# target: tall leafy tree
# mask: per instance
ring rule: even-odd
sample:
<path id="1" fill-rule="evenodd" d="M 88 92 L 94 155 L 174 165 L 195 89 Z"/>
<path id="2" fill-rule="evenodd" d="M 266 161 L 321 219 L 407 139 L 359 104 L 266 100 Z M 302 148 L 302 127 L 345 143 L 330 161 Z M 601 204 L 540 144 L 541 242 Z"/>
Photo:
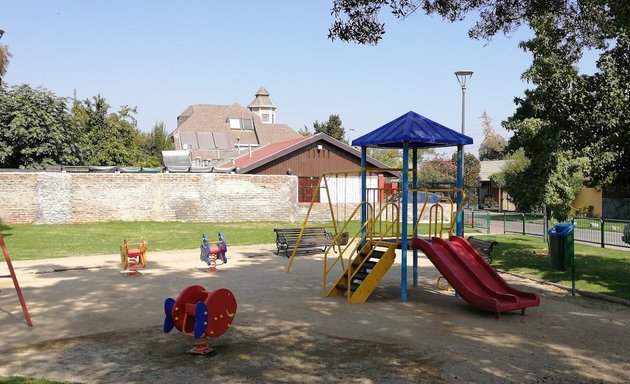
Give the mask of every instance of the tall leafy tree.
<path id="1" fill-rule="evenodd" d="M 391 149 L 381 148 L 368 148 L 368 155 L 377 160 L 387 165 L 392 168 L 399 168 L 402 166 L 401 157 L 401 151 L 397 149 L 389 148 Z"/>
<path id="2" fill-rule="evenodd" d="M 428 186 L 432 186 L 441 183 L 455 184 L 456 180 L 456 165 L 451 159 L 447 158 L 443 155 L 435 154 L 419 165 L 417 175 L 421 185 Z"/>
<path id="3" fill-rule="evenodd" d="M 418 177 L 420 181 L 429 184 L 444 182 L 455 184 L 457 176 L 457 155 L 453 154 L 450 159 L 438 154 L 433 154 L 429 159 L 422 162 L 419 167 L 418 172 Z M 478 188 L 479 180 L 480 164 L 478 159 L 474 155 L 469 153 L 465 153 L 464 158 L 464 188 L 472 190 Z"/>
<path id="4" fill-rule="evenodd" d="M 464 165 L 463 186 L 466 193 L 466 199 L 467 205 L 471 204 L 476 204 L 477 199 L 477 195 L 480 179 L 480 162 L 473 154 L 465 153 L 464 156 Z M 456 153 L 454 153 L 451 160 L 456 170 L 457 158 Z"/>
<path id="5" fill-rule="evenodd" d="M 6 73 L 7 71 L 10 59 L 12 56 L 8 49 L 8 46 L 0 44 L 0 89 L 2 86 L 2 79 Z"/>
<path id="6" fill-rule="evenodd" d="M 339 116 L 335 114 L 331 114 L 326 122 L 319 123 L 318 121 L 313 122 L 314 133 L 324 133 L 338 140 L 347 144 L 348 142 L 345 138 L 345 129 Z"/>
<path id="7" fill-rule="evenodd" d="M 332 13 L 334 20 L 329 30 L 329 38 L 356 42 L 362 44 L 378 44 L 385 32 L 385 25 L 379 18 L 383 12 L 389 11 L 397 18 L 402 20 L 417 12 L 423 12 L 428 15 L 437 15 L 450 22 L 460 21 L 471 14 L 476 23 L 469 29 L 469 36 L 473 38 L 488 39 L 500 32 L 507 33 L 544 16 L 553 15 L 553 25 L 566 32 L 566 40 L 579 49 L 586 47 L 602 48 L 606 46 L 609 39 L 621 31 L 627 35 L 630 31 L 630 13 L 627 0 L 569 0 L 565 1 L 513 0 L 332 0 Z"/>
<path id="8" fill-rule="evenodd" d="M 559 152 L 569 151 L 577 162 L 583 157 L 589 160 L 584 171 L 588 179 L 595 186 L 618 190 L 630 190 L 630 125 L 629 99 L 630 95 L 630 3 L 625 0 L 578 0 L 542 2 L 535 0 L 333 0 L 332 14 L 335 19 L 329 31 L 329 38 L 368 44 L 377 44 L 385 31 L 385 24 L 379 21 L 380 15 L 388 9 L 400 20 L 416 12 L 439 15 L 448 21 L 459 21 L 472 13 L 477 21 L 469 31 L 470 37 L 488 39 L 500 32 L 510 32 L 524 24 L 536 30 L 536 37 L 520 46 L 533 54 L 532 66 L 522 77 L 536 87 L 525 92 L 525 98 L 517 99 L 517 113 L 503 125 L 515 131 L 515 136 L 510 142 L 510 151 L 523 147 L 528 157 L 543 165 L 552 165 Z M 579 75 L 577 66 L 584 50 L 594 48 L 599 50 L 598 72 L 593 76 Z M 544 181 L 553 171 L 539 168 Z M 542 124 L 544 130 L 529 129 Z"/>
<path id="9" fill-rule="evenodd" d="M 144 159 L 144 154 L 141 147 L 142 141 L 139 131 L 135 127 L 135 108 L 123 106 L 118 113 L 109 113 L 110 107 L 102 96 L 98 95 L 91 100 L 87 99 L 81 102 L 75 100 L 72 110 L 75 121 L 82 133 L 83 165 L 106 165 L 117 166 L 140 165 Z"/>
<path id="10" fill-rule="evenodd" d="M 583 92 L 574 99 L 575 106 L 571 119 L 575 122 L 576 130 L 566 149 L 575 152 L 588 159 L 587 175 L 592 185 L 620 192 L 630 190 L 630 156 L 630 36 L 617 40 L 616 46 L 602 55 L 598 62 L 598 72 L 591 76 L 582 76 Z"/>
<path id="11" fill-rule="evenodd" d="M 502 160 L 504 157 L 504 152 L 508 142 L 494 130 L 491 120 L 488 114 L 484 111 L 482 115 L 482 123 L 484 135 L 484 139 L 481 144 L 479 150 L 479 161 L 490 160 Z"/>
<path id="12" fill-rule="evenodd" d="M 165 150 L 170 150 L 174 148 L 174 143 L 168 139 L 168 136 L 164 122 L 157 122 L 150 133 L 140 133 L 141 139 L 144 143 L 143 145 L 145 158 L 143 160 L 140 165 L 147 166 L 159 166 L 163 164 L 162 151 Z"/>
<path id="13" fill-rule="evenodd" d="M 308 136 L 312 135 L 312 134 L 309 129 L 305 124 L 303 127 L 303 128 L 300 129 L 299 128 L 298 133 L 303 136 Z"/>
<path id="14" fill-rule="evenodd" d="M 568 217 L 575 194 L 583 185 L 583 170 L 586 164 L 584 158 L 575 159 L 571 153 L 567 151 L 555 152 L 543 160 L 552 162 L 547 173 L 540 173 L 540 161 L 536 159 L 531 160 L 525 156 L 525 152 L 521 149 L 509 156 L 506 165 L 501 173 L 492 176 L 493 183 L 503 186 L 515 204 L 517 211 L 530 212 L 541 209 L 546 204 L 548 214 L 560 221 L 565 221 Z"/>
<path id="15" fill-rule="evenodd" d="M 35 89 L 27 85 L 20 85 L 2 93 L 0 100 L 0 153 L 0 168 L 41 169 L 46 165 L 59 164 L 73 165 L 78 164 L 80 156 L 79 133 L 67 106 L 67 100 L 56 96 L 50 91 L 43 89 Z"/>
<path id="16" fill-rule="evenodd" d="M 574 119 L 583 113 L 582 99 L 585 94 L 585 77 L 579 75 L 575 64 L 581 55 L 566 40 L 565 34 L 554 25 L 553 18 L 549 16 L 535 21 L 532 25 L 536 34 L 534 38 L 520 45 L 533 54 L 532 66 L 523 74 L 523 78 L 533 84 L 535 88 L 526 90 L 524 98 L 516 99 L 517 109 L 514 115 L 504 124 L 505 128 L 514 132 L 509 144 L 510 150 L 522 149 L 524 155 L 530 162 L 518 172 L 505 173 L 506 189 L 513 198 L 518 209 L 529 211 L 546 205 L 556 218 L 565 219 L 576 192 L 581 186 L 584 179 L 585 163 L 575 145 L 577 134 L 582 128 Z M 524 190 L 516 191 L 513 186 L 518 186 Z"/>

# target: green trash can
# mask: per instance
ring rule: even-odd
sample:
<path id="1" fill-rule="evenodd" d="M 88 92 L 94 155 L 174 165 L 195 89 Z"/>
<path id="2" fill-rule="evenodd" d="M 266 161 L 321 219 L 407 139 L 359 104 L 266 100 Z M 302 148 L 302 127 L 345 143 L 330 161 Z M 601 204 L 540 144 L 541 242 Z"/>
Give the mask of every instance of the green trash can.
<path id="1" fill-rule="evenodd" d="M 574 256 L 574 224 L 570 223 L 560 223 L 549 229 L 548 234 L 548 238 L 549 252 L 551 260 L 551 267 L 554 269 L 565 270 L 570 266 Z"/>

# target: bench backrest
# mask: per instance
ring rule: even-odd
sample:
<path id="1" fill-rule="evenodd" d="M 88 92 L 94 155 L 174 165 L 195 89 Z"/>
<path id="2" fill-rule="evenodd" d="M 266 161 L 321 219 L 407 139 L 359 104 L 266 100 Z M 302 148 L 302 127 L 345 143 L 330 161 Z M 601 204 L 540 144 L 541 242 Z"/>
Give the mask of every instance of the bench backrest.
<path id="1" fill-rule="evenodd" d="M 301 229 L 297 228 L 289 228 L 287 229 L 274 229 L 274 233 L 275 231 L 278 236 L 283 236 L 287 239 L 297 239 L 301 233 Z M 316 228 L 310 227 L 312 228 L 305 228 L 302 237 L 326 237 L 327 231 L 322 227 Z"/>
<path id="2" fill-rule="evenodd" d="M 494 245 L 499 244 L 495 241 L 491 240 L 485 240 L 477 238 L 471 236 L 467 239 L 472 246 L 473 244 L 473 247 L 482 249 L 486 252 L 490 251 L 493 247 Z"/>

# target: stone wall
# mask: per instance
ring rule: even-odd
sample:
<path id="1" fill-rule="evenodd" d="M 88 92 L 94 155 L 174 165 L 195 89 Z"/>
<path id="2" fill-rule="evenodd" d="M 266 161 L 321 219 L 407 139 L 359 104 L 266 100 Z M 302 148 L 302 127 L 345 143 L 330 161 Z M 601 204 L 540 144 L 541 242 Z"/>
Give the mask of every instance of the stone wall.
<path id="1" fill-rule="evenodd" d="M 179 174 L 175 173 L 143 174 L 120 173 L 98 174 L 31 172 L 0 172 L 0 223 L 31 223 L 42 224 L 117 221 L 178 221 L 201 222 L 286 221 L 293 222 L 297 220 L 297 176 L 266 176 L 205 173 L 201 174 Z"/>
<path id="2" fill-rule="evenodd" d="M 245 175 L 210 173 L 72 173 L 50 172 L 0 172 L 0 223 L 56 224 L 119 221 L 174 221 L 197 222 L 228 222 L 271 221 L 301 223 L 309 210 L 310 203 L 297 203 L 297 176 Z M 329 203 L 319 203 L 310 209 L 309 222 L 331 221 Z M 343 220 L 354 211 L 356 204 L 347 205 L 332 203 L 338 220 Z M 450 207 L 443 205 L 446 222 L 450 214 Z M 422 222 L 428 222 L 428 207 L 422 217 Z M 409 222 L 412 223 L 411 210 L 409 206 Z M 360 212 L 353 218 L 360 220 Z"/>

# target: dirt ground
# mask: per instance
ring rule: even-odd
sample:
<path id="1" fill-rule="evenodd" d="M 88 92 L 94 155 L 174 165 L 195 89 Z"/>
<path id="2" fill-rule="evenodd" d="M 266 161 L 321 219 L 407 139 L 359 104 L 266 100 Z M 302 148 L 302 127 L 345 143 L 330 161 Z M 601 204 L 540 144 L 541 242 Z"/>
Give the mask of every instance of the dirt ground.
<path id="1" fill-rule="evenodd" d="M 27 327 L 10 279 L 0 279 L 0 375 L 37 377 L 77 383 L 416 383 L 630 383 L 630 307 L 586 297 L 573 297 L 564 290 L 506 274 L 504 278 L 517 288 L 539 292 L 542 306 L 528 309 L 524 317 L 517 312 L 503 314 L 498 320 L 493 314 L 473 309 L 452 292 L 436 289 L 437 272 L 424 256 L 420 258 L 420 287 L 408 287 L 406 303 L 400 300 L 400 264 L 396 264 L 365 304 L 347 305 L 342 298 L 322 299 L 322 254 L 299 256 L 288 275 L 285 271 L 287 259 L 273 254 L 274 245 L 230 247 L 228 264 L 219 266 L 218 273 L 207 272 L 195 249 L 169 252 L 149 252 L 147 267 L 138 278 L 121 275 L 118 255 L 107 255 L 13 262 L 34 324 L 32 328 Z M 163 333 L 163 301 L 168 297 L 176 297 L 183 288 L 196 283 L 212 290 L 225 286 L 233 292 L 239 304 L 233 326 L 226 334 L 210 341 L 216 351 L 204 357 L 185 353 L 192 345 L 192 339 L 176 331 Z M 6 265 L 0 262 L 0 274 L 6 273 Z"/>

